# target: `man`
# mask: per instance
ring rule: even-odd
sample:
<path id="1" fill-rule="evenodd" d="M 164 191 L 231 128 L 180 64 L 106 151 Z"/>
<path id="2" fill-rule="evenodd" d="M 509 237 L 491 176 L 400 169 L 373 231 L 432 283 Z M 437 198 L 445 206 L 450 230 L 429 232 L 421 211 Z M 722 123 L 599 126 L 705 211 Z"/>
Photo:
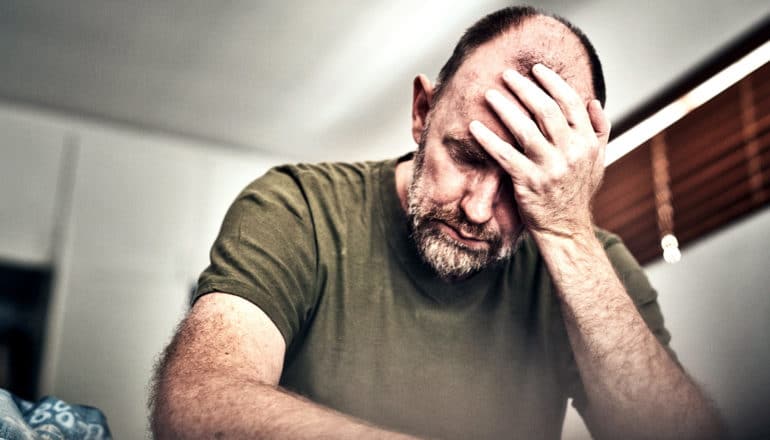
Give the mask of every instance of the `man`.
<path id="1" fill-rule="evenodd" d="M 444 438 L 558 438 L 569 397 L 596 438 L 709 438 L 721 433 L 717 415 L 667 350 L 668 337 L 652 289 L 637 264 L 616 237 L 592 227 L 589 203 L 603 175 L 603 158 L 610 127 L 602 108 L 604 89 L 598 57 L 582 33 L 564 21 L 527 8 L 507 8 L 483 18 L 466 32 L 434 85 L 422 74 L 414 82 L 412 133 L 419 146 L 416 155 L 378 163 L 285 166 L 272 170 L 249 186 L 231 207 L 212 251 L 212 264 L 200 278 L 197 300 L 159 366 L 153 426 L 157 438 L 406 438 L 411 435 Z"/>

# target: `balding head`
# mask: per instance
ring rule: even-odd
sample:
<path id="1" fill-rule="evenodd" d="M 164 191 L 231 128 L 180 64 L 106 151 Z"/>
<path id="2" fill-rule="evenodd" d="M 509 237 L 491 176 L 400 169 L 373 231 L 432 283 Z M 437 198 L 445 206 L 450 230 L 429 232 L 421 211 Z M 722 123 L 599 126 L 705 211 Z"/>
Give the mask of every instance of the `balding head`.
<path id="1" fill-rule="evenodd" d="M 456 74 L 480 46 L 486 45 L 495 40 L 510 40 L 517 45 L 505 45 L 509 53 L 499 53 L 507 61 L 509 66 L 524 74 L 529 74 L 533 65 L 538 62 L 547 65 L 569 80 L 572 72 L 567 71 L 567 67 L 581 67 L 589 69 L 589 75 L 591 86 L 591 98 L 596 98 L 604 105 L 606 98 L 605 84 L 601 64 L 594 48 L 583 32 L 565 19 L 530 7 L 509 7 L 495 12 L 484 17 L 468 28 L 455 47 L 452 55 L 442 68 L 437 79 L 434 95 L 434 104 L 440 99 Z"/>
<path id="2" fill-rule="evenodd" d="M 559 21 L 549 16 L 534 16 L 525 18 L 518 26 L 513 27 L 478 47 L 466 57 L 446 86 L 450 88 L 462 84 L 463 88 L 478 86 L 491 86 L 500 82 L 499 77 L 503 70 L 510 68 L 534 80 L 531 73 L 532 67 L 538 63 L 544 64 L 559 74 L 587 101 L 596 98 L 596 94 L 589 55 L 577 36 Z"/>

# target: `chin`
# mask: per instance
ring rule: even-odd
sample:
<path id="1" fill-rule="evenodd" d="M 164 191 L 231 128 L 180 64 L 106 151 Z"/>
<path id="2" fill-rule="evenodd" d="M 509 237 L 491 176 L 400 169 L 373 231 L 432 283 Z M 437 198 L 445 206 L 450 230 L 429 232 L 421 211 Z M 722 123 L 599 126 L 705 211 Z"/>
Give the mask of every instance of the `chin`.
<path id="1" fill-rule="evenodd" d="M 442 279 L 446 281 L 456 281 L 466 278 L 496 263 L 495 259 L 490 257 L 489 249 L 478 250 L 467 246 L 457 241 L 435 228 L 429 233 L 419 238 L 418 247 L 422 258 L 436 273 Z"/>

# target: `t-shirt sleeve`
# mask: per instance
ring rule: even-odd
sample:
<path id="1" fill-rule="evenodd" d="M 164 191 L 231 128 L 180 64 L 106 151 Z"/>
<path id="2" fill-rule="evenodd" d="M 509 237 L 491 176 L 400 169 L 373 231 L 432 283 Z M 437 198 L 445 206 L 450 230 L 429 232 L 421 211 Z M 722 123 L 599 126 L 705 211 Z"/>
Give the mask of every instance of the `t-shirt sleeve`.
<path id="1" fill-rule="evenodd" d="M 201 274 L 193 301 L 208 293 L 221 292 L 236 295 L 251 301 L 268 315 L 282 334 L 288 346 L 299 331 L 314 306 L 316 293 L 315 282 L 317 254 L 312 218 L 305 195 L 295 175 L 286 168 L 277 168 L 271 170 L 244 189 L 228 210 L 210 254 L 210 264 Z"/>
<path id="2" fill-rule="evenodd" d="M 601 233 L 600 237 L 604 243 L 605 250 L 619 278 L 648 327 L 671 356 L 678 363 L 677 357 L 669 345 L 671 336 L 664 324 L 664 320 L 657 299 L 657 292 L 651 285 L 643 270 L 630 252 L 618 237 L 612 234 Z M 571 351 L 567 369 L 568 395 L 573 398 L 573 405 L 578 411 L 582 411 L 587 405 L 586 393 Z"/>

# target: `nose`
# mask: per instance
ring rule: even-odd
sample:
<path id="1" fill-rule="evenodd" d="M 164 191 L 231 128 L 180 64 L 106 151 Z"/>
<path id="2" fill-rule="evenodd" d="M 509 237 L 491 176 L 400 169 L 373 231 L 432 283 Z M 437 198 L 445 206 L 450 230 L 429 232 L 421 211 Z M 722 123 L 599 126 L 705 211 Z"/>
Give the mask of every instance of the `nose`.
<path id="1" fill-rule="evenodd" d="M 469 221 L 475 224 L 483 224 L 489 221 L 493 217 L 495 209 L 500 197 L 502 182 L 502 177 L 499 172 L 489 172 L 478 175 L 466 190 L 461 202 L 461 208 Z"/>

